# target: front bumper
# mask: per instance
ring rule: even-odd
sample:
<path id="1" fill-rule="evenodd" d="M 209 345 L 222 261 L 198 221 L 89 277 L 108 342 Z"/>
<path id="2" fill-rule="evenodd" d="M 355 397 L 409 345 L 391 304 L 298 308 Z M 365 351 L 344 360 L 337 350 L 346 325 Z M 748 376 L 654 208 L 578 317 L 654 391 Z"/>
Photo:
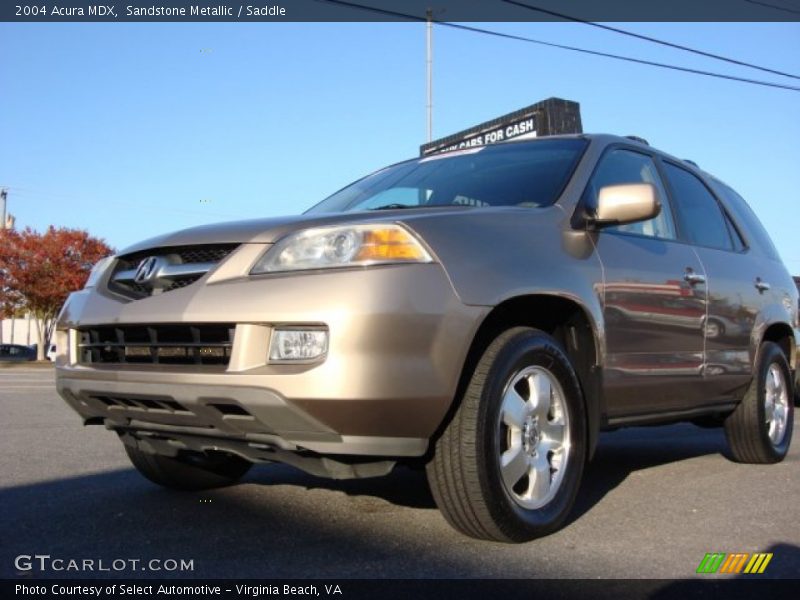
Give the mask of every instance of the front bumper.
<path id="1" fill-rule="evenodd" d="M 196 436 L 213 440 L 216 448 L 233 450 L 244 442 L 293 451 L 370 456 L 420 456 L 450 407 L 470 342 L 487 309 L 461 304 L 440 264 L 418 264 L 249 278 L 235 271 L 220 275 L 221 268 L 186 288 L 135 301 L 126 301 L 99 288 L 72 294 L 57 323 L 58 347 L 70 349 L 57 357 L 56 381 L 59 393 L 88 423 L 101 423 L 120 432 L 138 432 L 176 440 Z M 236 323 L 231 359 L 227 366 L 79 364 L 76 329 L 90 325 L 181 323 Z M 313 364 L 269 364 L 267 354 L 270 336 L 276 324 L 324 324 L 330 332 L 327 358 Z M 242 252 L 256 255 L 260 248 L 245 248 Z"/>

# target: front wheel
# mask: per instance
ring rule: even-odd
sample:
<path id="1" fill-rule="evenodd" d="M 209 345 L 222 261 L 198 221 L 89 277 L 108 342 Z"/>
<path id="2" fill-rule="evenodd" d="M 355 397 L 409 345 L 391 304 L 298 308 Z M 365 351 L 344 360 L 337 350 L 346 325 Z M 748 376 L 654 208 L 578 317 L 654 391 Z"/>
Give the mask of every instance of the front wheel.
<path id="1" fill-rule="evenodd" d="M 447 520 L 458 530 L 473 537 L 506 542 L 523 542 L 552 533 L 564 523 L 575 500 L 586 458 L 586 420 L 582 392 L 575 372 L 567 356 L 552 337 L 536 329 L 517 327 L 500 334 L 487 348 L 475 369 L 457 412 L 436 444 L 433 458 L 427 466 L 428 479 L 437 504 Z"/>
<path id="2" fill-rule="evenodd" d="M 734 461 L 746 463 L 775 463 L 781 461 L 788 453 L 793 427 L 793 388 L 790 369 L 786 357 L 780 347 L 772 342 L 763 342 L 759 352 L 754 377 L 744 397 L 732 414 L 725 421 L 725 433 Z"/>

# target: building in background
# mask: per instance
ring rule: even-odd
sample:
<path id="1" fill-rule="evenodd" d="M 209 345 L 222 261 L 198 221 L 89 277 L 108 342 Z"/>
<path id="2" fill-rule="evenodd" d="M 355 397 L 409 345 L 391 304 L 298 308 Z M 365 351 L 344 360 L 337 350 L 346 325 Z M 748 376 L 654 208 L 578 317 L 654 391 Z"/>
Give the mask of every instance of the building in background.
<path id="1" fill-rule="evenodd" d="M 36 318 L 29 314 L 23 317 L 0 320 L 0 343 L 5 344 L 37 345 L 40 343 L 39 334 L 39 324 Z"/>

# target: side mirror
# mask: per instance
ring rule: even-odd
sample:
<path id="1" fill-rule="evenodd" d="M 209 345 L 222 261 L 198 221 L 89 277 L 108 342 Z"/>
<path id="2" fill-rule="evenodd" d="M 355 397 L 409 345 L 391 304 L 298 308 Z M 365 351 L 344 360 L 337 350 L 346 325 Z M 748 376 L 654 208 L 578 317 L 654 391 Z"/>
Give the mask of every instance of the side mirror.
<path id="1" fill-rule="evenodd" d="M 596 207 L 587 207 L 588 211 L 587 220 L 589 225 L 598 228 L 607 226 L 631 223 L 652 219 L 660 214 L 661 206 L 655 187 L 649 183 L 636 183 L 605 186 L 600 189 L 597 198 Z"/>

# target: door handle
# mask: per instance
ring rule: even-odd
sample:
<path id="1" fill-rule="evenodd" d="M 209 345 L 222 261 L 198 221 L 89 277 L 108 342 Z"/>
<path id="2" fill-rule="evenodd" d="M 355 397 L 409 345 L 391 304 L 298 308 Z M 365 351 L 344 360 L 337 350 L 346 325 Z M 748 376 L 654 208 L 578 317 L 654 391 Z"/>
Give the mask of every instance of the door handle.
<path id="1" fill-rule="evenodd" d="M 690 269 L 687 269 L 684 275 L 684 280 L 691 285 L 706 284 L 706 278 L 701 274 L 697 273 Z"/>
<path id="2" fill-rule="evenodd" d="M 770 290 L 771 288 L 770 284 L 764 281 L 758 276 L 755 281 L 754 285 L 759 292 L 763 293 Z"/>

